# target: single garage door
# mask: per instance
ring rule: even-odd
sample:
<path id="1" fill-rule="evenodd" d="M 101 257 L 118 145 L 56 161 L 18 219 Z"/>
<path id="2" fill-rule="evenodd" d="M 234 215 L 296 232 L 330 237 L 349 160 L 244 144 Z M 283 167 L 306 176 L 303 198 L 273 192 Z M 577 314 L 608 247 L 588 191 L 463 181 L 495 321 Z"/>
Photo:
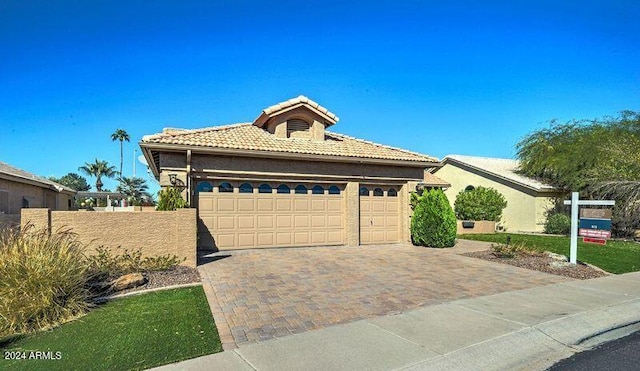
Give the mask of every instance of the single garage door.
<path id="1" fill-rule="evenodd" d="M 396 188 L 392 186 L 372 186 L 364 185 L 360 187 L 360 244 L 372 244 L 395 243 L 400 241 L 399 221 L 399 210 L 398 193 Z"/>
<path id="2" fill-rule="evenodd" d="M 343 189 L 342 185 L 252 183 L 248 182 L 205 181 L 198 183 L 199 231 L 199 248 L 229 249 L 326 245 L 344 245 Z"/>

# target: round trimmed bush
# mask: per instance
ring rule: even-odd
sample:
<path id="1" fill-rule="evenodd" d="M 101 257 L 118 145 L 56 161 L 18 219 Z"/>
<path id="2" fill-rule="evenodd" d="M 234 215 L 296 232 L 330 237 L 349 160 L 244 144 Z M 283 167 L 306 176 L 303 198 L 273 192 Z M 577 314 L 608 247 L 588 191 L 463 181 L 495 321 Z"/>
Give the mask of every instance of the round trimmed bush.
<path id="1" fill-rule="evenodd" d="M 556 234 L 569 235 L 571 226 L 571 219 L 568 215 L 562 214 L 553 214 L 548 217 L 545 224 L 544 232 L 550 234 Z"/>
<path id="2" fill-rule="evenodd" d="M 483 220 L 499 222 L 501 218 L 503 210 L 507 205 L 505 198 L 496 189 L 479 186 L 471 190 L 463 190 L 458 194 L 454 203 L 455 213 L 456 217 L 460 220 Z"/>
<path id="3" fill-rule="evenodd" d="M 418 197 L 411 222 L 411 232 L 412 240 L 415 245 L 426 246 L 437 248 L 452 247 L 455 243 L 457 225 L 455 215 L 444 192 L 440 189 L 433 189 L 423 192 L 422 196 Z"/>

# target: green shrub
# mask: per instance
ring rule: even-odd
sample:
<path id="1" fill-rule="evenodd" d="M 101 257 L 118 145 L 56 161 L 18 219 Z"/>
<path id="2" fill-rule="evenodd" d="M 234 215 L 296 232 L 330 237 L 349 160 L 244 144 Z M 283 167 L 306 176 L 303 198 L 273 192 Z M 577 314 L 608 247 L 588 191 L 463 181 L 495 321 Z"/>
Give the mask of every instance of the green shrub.
<path id="1" fill-rule="evenodd" d="M 411 222 L 411 232 L 412 240 L 415 245 L 434 247 L 438 248 L 454 246 L 456 234 L 456 218 L 444 192 L 440 189 L 433 189 L 425 192 L 418 199 Z"/>
<path id="2" fill-rule="evenodd" d="M 84 247 L 77 239 L 76 235 L 63 230 L 51 233 L 45 230 L 37 231 L 30 227 L 23 229 L 3 229 L 0 233 L 0 338 L 41 330 L 63 323 L 88 311 L 91 294 L 87 286 L 90 276 L 84 256 Z"/>
<path id="3" fill-rule="evenodd" d="M 184 200 L 179 189 L 172 187 L 166 187 L 168 188 L 161 189 L 158 193 L 159 197 L 156 209 L 160 211 L 170 211 L 175 210 L 180 208 L 184 208 L 188 207 L 188 203 Z"/>
<path id="4" fill-rule="evenodd" d="M 545 223 L 544 232 L 550 234 L 554 234 L 569 235 L 571 227 L 571 219 L 568 215 L 562 214 L 553 214 L 548 217 Z"/>
<path id="5" fill-rule="evenodd" d="M 460 220 L 483 220 L 499 222 L 502 215 L 502 211 L 507 205 L 505 198 L 496 189 L 479 186 L 472 190 L 463 190 L 457 195 L 454 203 L 455 213 L 456 217 Z"/>

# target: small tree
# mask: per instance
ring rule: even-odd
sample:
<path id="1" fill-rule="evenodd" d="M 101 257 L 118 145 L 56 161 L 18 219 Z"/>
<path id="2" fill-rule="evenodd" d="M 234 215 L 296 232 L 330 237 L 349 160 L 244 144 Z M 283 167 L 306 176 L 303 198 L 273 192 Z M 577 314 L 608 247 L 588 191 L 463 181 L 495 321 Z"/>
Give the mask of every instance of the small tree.
<path id="1" fill-rule="evenodd" d="M 433 189 L 428 191 L 424 191 L 422 195 L 418 197 L 411 223 L 411 233 L 413 244 L 418 245 L 439 248 L 454 246 L 455 242 L 457 225 L 454 213 L 444 192 L 440 189 Z"/>
<path id="2" fill-rule="evenodd" d="M 502 215 L 503 209 L 507 206 L 507 202 L 503 196 L 496 189 L 479 186 L 474 189 L 461 191 L 456 197 L 454 204 L 455 212 L 456 217 L 460 220 L 485 220 L 499 222 Z"/>
<path id="3" fill-rule="evenodd" d="M 73 189 L 77 191 L 90 191 L 90 186 L 85 178 L 75 173 L 69 173 L 59 178 L 53 177 L 49 177 L 49 179 L 55 182 Z"/>
<path id="4" fill-rule="evenodd" d="M 157 204 L 157 210 L 162 211 L 170 211 L 175 210 L 179 208 L 184 208 L 189 206 L 182 196 L 180 191 L 176 188 L 172 187 L 168 187 L 163 189 L 158 192 L 159 198 Z"/>

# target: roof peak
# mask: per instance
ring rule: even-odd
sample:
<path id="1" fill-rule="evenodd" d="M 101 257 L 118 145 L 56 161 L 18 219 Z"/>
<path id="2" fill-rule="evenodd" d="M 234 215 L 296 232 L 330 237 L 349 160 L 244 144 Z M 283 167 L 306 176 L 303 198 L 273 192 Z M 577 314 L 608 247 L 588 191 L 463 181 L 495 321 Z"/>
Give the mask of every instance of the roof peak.
<path id="1" fill-rule="evenodd" d="M 327 109 L 311 99 L 303 95 L 299 95 L 299 96 L 276 104 L 265 108 L 252 124 L 261 127 L 272 117 L 299 107 L 304 106 L 311 111 L 321 116 L 325 119 L 327 126 L 331 126 L 339 121 L 338 117 Z"/>

